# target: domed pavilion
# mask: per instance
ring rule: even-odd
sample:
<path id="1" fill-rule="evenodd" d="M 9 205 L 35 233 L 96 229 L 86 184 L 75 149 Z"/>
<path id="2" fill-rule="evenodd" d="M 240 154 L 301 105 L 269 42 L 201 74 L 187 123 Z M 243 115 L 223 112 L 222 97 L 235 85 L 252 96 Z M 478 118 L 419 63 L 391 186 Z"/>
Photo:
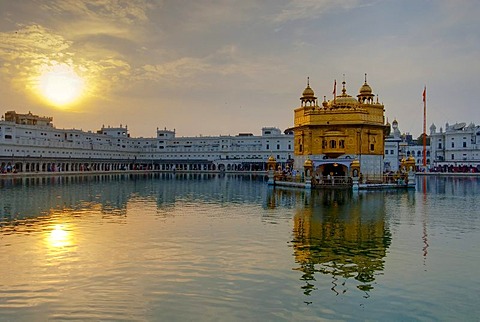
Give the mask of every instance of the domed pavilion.
<path id="1" fill-rule="evenodd" d="M 384 105 L 378 102 L 378 95 L 376 99 L 365 75 L 365 80 L 356 97 L 347 94 L 346 81 L 342 82 L 341 94 L 336 95 L 336 81 L 332 99 L 328 100 L 325 95 L 323 101 L 320 105 L 308 78 L 307 85 L 300 98 L 301 105 L 294 110 L 294 126 L 286 131 L 294 131 L 294 167 L 301 169 L 308 157 L 314 164 L 314 172 L 320 175 L 350 176 L 351 164 L 356 159 L 360 164 L 360 171 L 363 176 L 381 177 L 383 173 L 384 141 L 390 127 L 385 121 Z"/>

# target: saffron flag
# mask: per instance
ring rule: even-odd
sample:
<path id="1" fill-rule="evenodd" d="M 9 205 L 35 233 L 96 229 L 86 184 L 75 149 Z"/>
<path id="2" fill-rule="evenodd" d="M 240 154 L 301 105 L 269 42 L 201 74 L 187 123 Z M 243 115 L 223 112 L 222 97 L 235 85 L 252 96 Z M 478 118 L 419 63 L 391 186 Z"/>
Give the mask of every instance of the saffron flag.
<path id="1" fill-rule="evenodd" d="M 426 87 L 425 85 L 424 90 L 422 95 L 423 97 L 423 102 L 426 102 Z"/>

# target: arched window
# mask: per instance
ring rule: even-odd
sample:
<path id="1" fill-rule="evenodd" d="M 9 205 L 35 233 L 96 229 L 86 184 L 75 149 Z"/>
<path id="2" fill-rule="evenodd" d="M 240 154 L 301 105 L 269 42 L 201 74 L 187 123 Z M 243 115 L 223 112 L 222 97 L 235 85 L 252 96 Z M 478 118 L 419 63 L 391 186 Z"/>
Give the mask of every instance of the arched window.
<path id="1" fill-rule="evenodd" d="M 340 140 L 339 143 L 339 148 L 345 148 L 345 140 Z"/>
<path id="2" fill-rule="evenodd" d="M 330 148 L 334 149 L 335 147 L 336 149 L 336 141 L 334 140 L 330 140 Z"/>

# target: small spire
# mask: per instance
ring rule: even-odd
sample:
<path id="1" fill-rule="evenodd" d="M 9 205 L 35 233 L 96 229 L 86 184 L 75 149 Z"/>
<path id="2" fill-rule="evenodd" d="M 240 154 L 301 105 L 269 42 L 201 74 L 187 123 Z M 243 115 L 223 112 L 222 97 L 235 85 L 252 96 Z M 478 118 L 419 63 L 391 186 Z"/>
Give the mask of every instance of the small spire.
<path id="1" fill-rule="evenodd" d="M 367 82 L 367 73 L 365 73 L 365 85 Z"/>
<path id="2" fill-rule="evenodd" d="M 307 87 L 309 87 L 309 77 L 307 77 Z"/>
<path id="3" fill-rule="evenodd" d="M 342 89 L 342 94 L 345 95 L 346 93 L 346 88 L 345 84 L 346 86 L 345 74 L 343 74 Z"/>

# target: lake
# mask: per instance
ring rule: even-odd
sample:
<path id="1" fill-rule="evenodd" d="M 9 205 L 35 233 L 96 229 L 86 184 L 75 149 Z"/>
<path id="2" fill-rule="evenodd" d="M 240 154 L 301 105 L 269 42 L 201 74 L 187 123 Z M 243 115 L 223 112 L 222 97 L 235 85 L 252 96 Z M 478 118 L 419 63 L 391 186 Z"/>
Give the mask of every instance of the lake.
<path id="1" fill-rule="evenodd" d="M 418 177 L 416 190 L 354 192 L 348 191 L 310 191 L 268 187 L 262 175 L 172 174 L 130 174 L 67 176 L 32 178 L 0 178 L 0 321 L 90 320 L 139 321 L 360 321 L 368 320 L 412 321 L 478 321 L 480 314 L 480 280 L 477 269 L 480 265 L 480 177 Z"/>

